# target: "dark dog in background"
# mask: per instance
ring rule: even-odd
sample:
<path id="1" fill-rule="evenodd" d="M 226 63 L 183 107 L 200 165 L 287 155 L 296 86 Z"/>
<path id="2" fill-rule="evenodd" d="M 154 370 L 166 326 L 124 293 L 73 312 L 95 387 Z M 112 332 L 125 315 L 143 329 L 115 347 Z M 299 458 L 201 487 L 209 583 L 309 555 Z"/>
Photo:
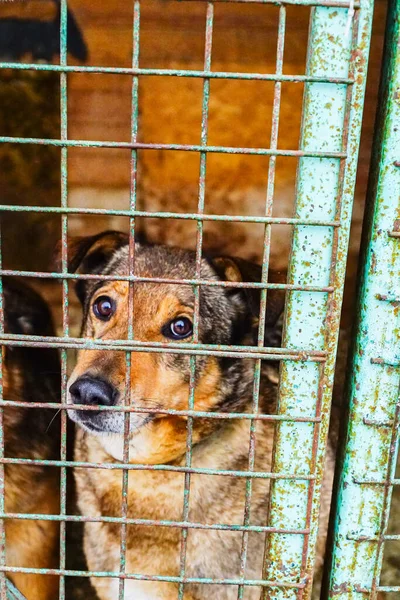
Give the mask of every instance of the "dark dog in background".
<path id="1" fill-rule="evenodd" d="M 60 364 L 57 350 L 48 348 L 3 347 L 3 396 L 5 400 L 29 402 L 58 402 L 60 391 Z M 5 450 L 5 457 L 32 459 L 58 459 L 60 450 L 60 425 L 53 410 L 6 406 L 3 417 Z M 11 513 L 60 514 L 58 469 L 49 467 L 5 464 L 5 511 Z M 50 521 L 5 519 L 6 548 L 6 564 L 10 566 L 34 568 L 58 568 L 59 523 Z M 50 312 L 45 302 L 36 292 L 14 280 L 4 278 L 5 333 L 40 335 L 54 335 Z M 17 573 L 10 573 L 9 577 L 28 600 L 54 600 L 58 595 L 58 578 L 54 576 Z"/>
<path id="2" fill-rule="evenodd" d="M 69 403 L 94 406 L 115 406 L 128 402 L 153 412 L 131 413 L 129 432 L 129 462 L 139 464 L 184 466 L 187 436 L 187 417 L 164 414 L 165 409 L 188 410 L 190 358 L 184 354 L 135 352 L 131 354 L 131 366 L 128 378 L 124 351 L 81 350 L 69 382 Z M 106 340 L 126 339 L 128 324 L 128 283 L 117 279 L 128 274 L 128 238 L 122 233 L 108 232 L 70 243 L 70 269 L 74 271 L 112 275 L 115 281 L 80 280 L 77 291 L 83 307 L 83 336 Z M 133 299 L 134 339 L 147 342 L 191 341 L 193 330 L 194 296 L 192 286 L 170 283 L 135 282 Z M 253 345 L 256 335 L 260 296 L 257 290 L 203 286 L 200 292 L 199 341 L 204 344 L 229 345 Z M 254 360 L 209 356 L 196 356 L 194 409 L 208 412 L 244 413 L 252 411 Z M 250 423 L 248 419 L 194 418 L 192 438 L 192 468 L 248 471 Z M 183 511 L 184 472 L 141 470 L 129 471 L 128 517 L 181 522 Z M 209 524 L 243 525 L 246 478 L 191 473 L 189 522 Z M 151 575 L 180 576 L 181 528 L 128 525 L 126 571 Z M 186 577 L 239 578 L 242 532 L 189 528 L 187 542 Z M 122 462 L 123 456 L 124 414 L 117 412 L 69 410 L 71 418 L 79 424 L 75 449 L 75 460 L 102 463 Z M 122 474 L 120 470 L 76 468 L 75 473 L 81 514 L 91 516 L 121 516 Z M 181 249 L 137 244 L 135 250 L 135 275 L 174 279 L 192 279 L 195 275 L 195 254 Z M 84 548 L 90 570 L 118 572 L 120 563 L 120 525 L 113 522 L 85 523 Z M 238 259 L 221 257 L 201 260 L 201 278 L 214 281 L 260 281 L 260 268 Z M 126 580 L 124 599 L 129 600 L 176 600 L 177 583 Z M 258 419 L 256 429 L 255 471 L 270 471 L 274 434 L 273 424 Z M 265 361 L 262 370 L 259 412 L 267 414 L 275 413 L 278 376 L 276 367 Z M 261 579 L 265 533 L 250 532 L 245 578 Z M 265 525 L 269 488 L 269 480 L 255 479 L 252 484 L 251 525 Z M 276 341 L 283 304 L 279 292 L 269 291 L 266 318 L 266 344 Z M 101 600 L 115 600 L 118 594 L 118 579 L 93 578 L 92 582 Z M 185 600 L 204 600 L 210 597 L 209 585 L 185 585 Z M 212 594 L 219 600 L 234 600 L 237 596 L 237 585 L 212 586 Z M 322 492 L 322 528 L 327 529 L 330 480 Z M 243 596 L 248 600 L 259 599 L 260 588 L 248 586 Z M 323 543 L 322 539 L 317 553 L 321 564 Z M 332 456 L 326 470 L 332 475 Z"/>

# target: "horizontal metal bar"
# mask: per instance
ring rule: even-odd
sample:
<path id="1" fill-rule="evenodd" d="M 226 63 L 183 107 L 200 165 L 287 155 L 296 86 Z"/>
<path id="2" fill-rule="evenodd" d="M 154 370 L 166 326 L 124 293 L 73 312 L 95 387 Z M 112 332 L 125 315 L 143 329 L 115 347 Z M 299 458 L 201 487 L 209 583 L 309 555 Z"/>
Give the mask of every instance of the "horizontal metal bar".
<path id="1" fill-rule="evenodd" d="M 400 231 L 391 231 L 387 234 L 391 237 L 396 238 L 400 238 Z"/>
<path id="2" fill-rule="evenodd" d="M 371 363 L 374 364 L 387 366 L 394 367 L 400 367 L 400 358 L 397 358 L 397 356 L 380 356 L 382 357 L 377 357 L 371 358 Z"/>
<path id="3" fill-rule="evenodd" d="M 375 592 L 391 593 L 400 592 L 400 586 L 379 586 L 379 585 L 374 588 Z M 356 592 L 359 593 L 365 593 L 363 594 L 371 593 L 371 588 L 362 587 L 357 586 L 355 590 L 351 590 Z"/>
<path id="4" fill-rule="evenodd" d="M 339 0 L 268 0 L 209 0 L 212 2 L 236 3 L 253 4 L 272 4 L 276 6 L 294 5 L 299 6 L 310 6 L 333 7 L 351 8 L 352 4 L 348 2 L 343 2 Z M 360 2 L 354 2 L 353 8 L 356 9 L 360 8 Z M 198 0 L 177 0 L 183 2 L 198 2 Z M 207 0 L 200 0 L 205 2 Z"/>
<path id="5" fill-rule="evenodd" d="M 0 345 L 14 347 L 22 346 L 35 347 L 75 348 L 85 350 L 113 350 L 129 352 L 148 352 L 195 355 L 224 356 L 240 359 L 251 358 L 260 358 L 264 360 L 283 360 L 302 361 L 325 362 L 325 353 L 320 351 L 292 350 L 272 348 L 261 348 L 249 346 L 219 346 L 198 344 L 146 342 L 142 342 L 138 340 L 107 340 L 88 338 L 61 337 L 8 334 L 0 334 Z"/>
<path id="6" fill-rule="evenodd" d="M 241 80 L 303 83 L 304 82 L 345 84 L 351 85 L 355 82 L 350 78 L 321 77 L 302 75 L 269 74 L 257 73 L 230 72 L 195 70 L 138 68 L 110 67 L 71 65 L 67 66 L 37 63 L 28 63 L 0 62 L 0 69 L 32 70 L 37 71 L 95 74 L 124 74 L 132 76 L 170 76 L 209 79 L 232 79 Z"/>
<path id="7" fill-rule="evenodd" d="M 267 526 L 247 525 L 209 524 L 187 521 L 152 520 L 148 519 L 100 516 L 64 515 L 56 514 L 52 515 L 46 514 L 4 513 L 0 513 L 0 518 L 3 519 L 52 521 L 61 522 L 73 522 L 110 523 L 143 526 L 154 526 L 195 529 L 202 530 L 235 531 L 241 532 L 245 531 L 263 533 L 273 533 L 289 535 L 304 535 L 309 533 L 309 529 L 284 529 Z"/>
<path id="8" fill-rule="evenodd" d="M 371 485 L 384 486 L 388 487 L 396 485 L 400 485 L 400 479 L 393 479 L 389 480 L 381 479 L 364 479 L 366 480 L 358 479 L 354 478 L 353 481 L 355 484 L 362 485 Z"/>
<path id="9" fill-rule="evenodd" d="M 65 279 L 80 280 L 111 281 L 126 281 L 182 285 L 235 288 L 252 289 L 267 289 L 288 290 L 310 292 L 308 291 L 332 293 L 335 287 L 329 286 L 308 286 L 292 284 L 252 282 L 236 282 L 215 280 L 191 279 L 177 279 L 153 277 L 144 277 L 132 275 L 112 275 L 45 272 L 25 271 L 6 269 L 0 269 L 0 276 L 13 276 L 46 279 L 67 280 Z"/>
<path id="10" fill-rule="evenodd" d="M 392 303 L 400 303 L 400 295 L 398 295 L 394 294 L 390 292 L 388 293 L 383 293 L 385 294 L 380 293 L 376 294 L 376 298 L 381 301 Z"/>
<path id="11" fill-rule="evenodd" d="M 377 586 L 376 589 L 377 592 L 389 593 L 400 592 L 400 586 Z"/>
<path id="12" fill-rule="evenodd" d="M 393 426 L 393 420 L 372 419 L 370 418 L 363 418 L 363 423 L 366 425 L 377 427 L 381 427 L 390 428 Z"/>
<path id="13" fill-rule="evenodd" d="M 182 466 L 157 464 L 153 465 L 145 464 L 123 463 L 111 462 L 113 463 L 96 463 L 77 461 L 69 461 L 47 460 L 16 458 L 0 458 L 0 464 L 9 464 L 29 466 L 39 466 L 102 469 L 107 470 L 142 471 L 154 471 L 171 472 L 230 477 L 237 478 L 294 480 L 303 481 L 313 481 L 316 477 L 311 474 L 299 474 L 274 472 L 240 471 L 225 470 L 201 468 Z"/>
<path id="14" fill-rule="evenodd" d="M 245 352 L 253 352 L 255 349 L 259 353 L 293 356 L 304 355 L 304 357 L 326 358 L 326 352 L 319 350 L 312 350 L 291 348 L 289 349 L 283 348 L 237 345 L 220 345 L 196 343 L 172 342 L 165 343 L 150 341 L 143 341 L 137 340 L 129 340 L 129 344 L 140 349 L 147 348 L 158 348 L 167 351 L 172 349 L 203 350 L 237 353 L 239 355 Z M 45 336 L 1 333 L 0 336 L 0 343 L 9 340 L 32 342 L 40 341 L 53 342 L 77 343 L 86 348 L 92 344 L 109 346 L 112 343 L 117 350 L 121 345 L 125 347 L 128 342 L 127 340 L 110 340 L 98 338 L 84 338 Z"/>
<path id="15" fill-rule="evenodd" d="M 371 594 L 373 588 L 363 586 L 356 584 L 351 585 L 347 584 L 343 584 L 336 590 L 330 591 L 333 598 L 338 595 L 351 594 L 347 597 L 352 597 L 351 595 L 354 595 L 354 593 L 361 594 Z M 378 586 L 380 585 L 374 587 L 374 591 L 379 592 L 384 592 L 389 593 L 393 592 L 400 591 L 400 586 Z"/>
<path id="16" fill-rule="evenodd" d="M 224 579 L 193 577 L 168 576 L 128 573 L 122 573 L 119 571 L 84 571 L 60 569 L 44 569 L 4 566 L 0 566 L 0 572 L 11 573 L 20 573 L 31 574 L 82 577 L 102 577 L 144 581 L 154 581 L 175 583 L 198 584 L 223 585 L 239 585 L 284 588 L 304 589 L 306 583 L 295 583 L 276 581 L 244 579 Z"/>
<path id="17" fill-rule="evenodd" d="M 0 136 L 0 143 L 29 144 L 62 147 L 108 148 L 116 148 L 132 150 L 162 150 L 185 151 L 203 153 L 216 153 L 239 154 L 256 155 L 277 156 L 302 157 L 330 158 L 345 159 L 348 155 L 344 152 L 330 152 L 274 149 L 266 148 L 233 147 L 221 146 L 209 146 L 182 144 L 171 144 L 132 142 L 123 142 L 88 140 L 67 140 L 44 138 L 39 138 Z"/>
<path id="18" fill-rule="evenodd" d="M 369 536 L 359 535 L 359 536 L 348 534 L 347 539 L 354 541 L 361 542 L 365 541 L 366 542 L 392 541 L 398 541 L 400 540 L 400 536 L 399 534 L 395 534 L 378 536 Z"/>
<path id="19" fill-rule="evenodd" d="M 251 413 L 235 413 L 211 412 L 192 410 L 184 410 L 141 407 L 135 405 L 127 406 L 123 405 L 119 406 L 99 406 L 58 403 L 42 402 L 27 402 L 2 399 L 0 402 L 0 407 L 53 409 L 68 410 L 80 410 L 102 412 L 125 412 L 141 414 L 163 414 L 173 416 L 214 419 L 258 420 L 272 422 L 320 423 L 321 417 L 299 416 Z"/>
<path id="20" fill-rule="evenodd" d="M 220 215 L 196 213 L 155 212 L 139 210 L 127 210 L 105 209 L 78 207 L 60 207 L 10 205 L 0 205 L 0 212 L 17 212 L 63 214 L 84 214 L 106 216 L 119 216 L 134 217 L 155 218 L 204 221 L 240 222 L 249 223 L 255 223 L 281 225 L 300 225 L 315 226 L 340 227 L 340 221 L 330 221 L 264 216 L 256 216 Z"/>

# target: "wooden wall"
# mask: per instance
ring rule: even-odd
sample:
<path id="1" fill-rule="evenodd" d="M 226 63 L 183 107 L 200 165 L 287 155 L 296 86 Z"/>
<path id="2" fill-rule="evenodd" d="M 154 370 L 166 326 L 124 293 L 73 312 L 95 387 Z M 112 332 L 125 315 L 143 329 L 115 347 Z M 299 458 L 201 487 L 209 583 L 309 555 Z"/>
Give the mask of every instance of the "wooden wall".
<path id="1" fill-rule="evenodd" d="M 142 3 L 140 61 L 142 67 L 201 69 L 204 61 L 205 4 L 162 0 L 147 0 Z M 273 6 L 216 3 L 212 68 L 220 71 L 275 72 L 278 8 Z M 200 142 L 202 83 L 201 79 L 142 77 L 139 86 L 140 112 L 139 140 L 145 142 L 195 144 Z M 274 83 L 267 82 L 211 81 L 209 117 L 209 144 L 269 147 Z M 130 141 L 131 81 L 129 76 L 72 74 L 69 79 L 70 136 L 75 138 Z M 263 214 L 268 166 L 268 157 L 211 154 L 207 162 L 206 211 L 212 213 L 245 214 Z M 138 207 L 150 210 L 195 211 L 197 203 L 199 160 L 198 154 L 166 151 L 140 151 Z M 130 167 L 129 150 L 77 149 L 70 152 L 71 203 L 78 205 L 128 207 Z M 122 0 L 111 0 L 106 3 L 93 3 L 71 0 L 70 4 L 86 36 L 90 53 L 89 64 L 111 66 L 130 66 L 132 46 L 132 6 Z M 357 251 L 367 177 L 370 147 L 374 118 L 384 20 L 385 1 L 377 0 L 369 81 L 354 219 L 353 254 Z M 255 225 L 210 224 L 205 225 L 205 247 L 258 259 L 261 255 L 263 227 Z M 288 74 L 303 74 L 305 70 L 306 48 L 310 10 L 304 7 L 288 7 L 284 70 Z M 279 139 L 279 148 L 298 148 L 303 89 L 303 84 L 283 84 Z M 274 214 L 291 216 L 293 208 L 297 161 L 292 158 L 278 158 Z M 151 240 L 190 246 L 194 243 L 195 224 L 178 221 L 162 222 L 152 219 L 143 224 Z M 277 268 L 287 263 L 289 228 L 277 227 L 273 230 L 272 261 Z M 96 229 L 104 224 L 91 221 L 90 227 Z M 124 227 L 125 223 L 113 220 L 115 226 Z M 77 219 L 75 227 L 78 231 L 82 225 Z"/>
<path id="2" fill-rule="evenodd" d="M 141 22 L 140 67 L 202 69 L 204 57 L 205 3 L 162 0 L 146 0 L 142 3 Z M 276 6 L 216 3 L 212 66 L 213 70 L 269 73 L 275 70 L 278 12 Z M 68 75 L 68 135 L 74 139 L 130 141 L 131 77 L 126 75 L 75 74 Z M 200 142 L 202 80 L 193 78 L 141 77 L 139 87 L 140 110 L 139 141 L 187 144 Z M 214 80 L 211 84 L 208 144 L 269 147 L 273 82 Z M 68 153 L 70 205 L 121 208 L 129 206 L 130 150 L 73 148 Z M 149 210 L 195 211 L 197 206 L 199 157 L 196 153 L 161 151 L 139 151 L 138 207 Z M 207 162 L 206 213 L 263 214 L 267 181 L 268 157 L 210 154 Z M 89 0 L 69 0 L 69 6 L 78 21 L 88 45 L 90 65 L 130 67 L 132 58 L 132 4 L 123 0 L 110 0 L 96 3 Z M 356 257 L 366 184 L 384 25 L 385 1 L 377 0 L 368 89 L 354 217 L 352 254 Z M 263 230 L 261 225 L 206 224 L 204 238 L 206 247 L 257 259 L 261 257 Z M 284 74 L 304 74 L 310 8 L 289 6 L 287 10 Z M 298 148 L 303 88 L 302 83 L 283 84 L 279 139 L 279 148 Z M 140 224 L 152 240 L 193 247 L 195 236 L 195 223 L 179 221 L 161 222 L 154 218 Z M 277 161 L 275 215 L 291 216 L 294 203 L 296 159 L 279 157 Z M 76 217 L 70 221 L 71 233 L 97 231 L 104 227 L 127 228 L 126 220 Z M 272 243 L 272 262 L 275 267 L 285 267 L 289 250 L 289 228 L 274 227 Z M 9 13 L 27 16 L 45 4 L 32 1 L 5 8 Z"/>

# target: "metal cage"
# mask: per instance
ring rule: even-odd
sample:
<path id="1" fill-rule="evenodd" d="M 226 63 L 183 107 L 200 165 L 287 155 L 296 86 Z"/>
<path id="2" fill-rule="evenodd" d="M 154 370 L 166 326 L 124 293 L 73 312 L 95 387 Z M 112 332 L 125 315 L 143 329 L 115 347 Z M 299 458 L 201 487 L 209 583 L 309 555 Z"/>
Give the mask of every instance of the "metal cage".
<path id="1" fill-rule="evenodd" d="M 34 410 L 46 407 L 62 409 L 61 460 L 44 462 L 59 467 L 61 475 L 60 515 L 6 514 L 3 484 L 0 499 L 0 519 L 51 519 L 60 522 L 60 568 L 46 572 L 60 576 L 60 600 L 65 599 L 65 576 L 119 578 L 119 600 L 124 598 L 125 582 L 130 579 L 176 582 L 178 599 L 183 600 L 187 583 L 209 584 L 211 598 L 214 584 L 237 585 L 237 598 L 243 598 L 245 586 L 260 586 L 263 598 L 311 598 L 321 489 L 328 432 L 339 326 L 359 146 L 374 0 L 202 0 L 206 5 L 204 65 L 203 71 L 140 68 L 140 0 L 134 0 L 132 68 L 72 66 L 67 63 L 67 0 L 61 0 L 60 64 L 0 63 L 0 68 L 57 72 L 60 77 L 61 103 L 61 132 L 58 140 L 0 136 L 0 143 L 52 145 L 61 148 L 61 207 L 1 205 L 0 210 L 59 214 L 62 222 L 62 272 L 0 271 L 1 275 L 62 280 L 63 310 L 63 336 L 55 338 L 5 334 L 1 303 L 0 344 L 11 347 L 23 345 L 60 348 L 62 363 L 62 404 L 23 404 Z M 77 464 L 67 460 L 67 350 L 86 348 L 125 350 L 128 365 L 133 352 L 184 352 L 191 356 L 191 381 L 187 412 L 187 447 L 185 473 L 184 507 L 181 522 L 148 521 L 148 525 L 179 527 L 182 538 L 179 577 L 126 572 L 126 530 L 132 520 L 127 517 L 128 471 L 134 469 L 149 469 L 149 465 L 129 465 L 128 439 L 124 440 L 124 462 L 113 466 L 123 471 L 122 517 L 113 520 L 121 525 L 120 569 L 116 572 L 77 572 L 66 569 L 65 528 L 68 521 L 85 521 L 85 516 L 67 515 L 67 471 Z M 356 354 L 354 376 L 351 382 L 351 397 L 361 382 L 372 389 L 375 380 L 383 393 L 372 407 L 370 389 L 364 402 L 351 403 L 348 439 L 349 448 L 340 482 L 329 597 L 353 598 L 376 597 L 380 565 L 392 485 L 398 483 L 394 478 L 398 424 L 399 355 L 391 346 L 398 342 L 399 227 L 394 214 L 398 207 L 399 176 L 397 147 L 399 122 L 398 1 L 392 11 L 394 22 L 389 43 L 394 50 L 384 77 L 392 79 L 382 129 L 386 145 L 380 157 L 375 211 L 360 303 L 363 311 L 357 342 L 364 351 Z M 135 275 L 133 245 L 136 217 L 149 217 L 187 219 L 197 222 L 197 277 L 177 282 L 194 286 L 195 302 L 194 343 L 164 346 L 135 340 L 131 321 L 128 339 L 111 342 L 69 336 L 68 299 L 70 284 L 80 278 L 113 279 L 104 277 L 68 273 L 68 216 L 74 214 L 126 216 L 130 223 L 131 273 L 123 279 L 130 282 L 131 296 L 135 282 L 145 280 Z M 251 420 L 248 470 L 223 473 L 205 469 L 205 473 L 245 478 L 247 483 L 242 527 L 223 523 L 215 527 L 243 531 L 241 571 L 235 580 L 196 579 L 186 576 L 186 548 L 188 529 L 203 526 L 189 521 L 190 477 L 198 471 L 192 466 L 192 420 L 203 417 L 247 419 Z M 217 284 L 200 278 L 200 265 L 203 243 L 203 222 L 214 220 L 265 224 L 262 282 L 236 285 L 261 289 L 260 321 L 257 347 L 217 347 L 198 344 L 199 287 Z M 214 15 L 220 1 L 277 4 L 279 23 L 275 73 L 215 72 L 211 67 Z M 67 93 L 69 72 L 88 73 L 123 73 L 132 76 L 131 142 L 72 140 L 68 135 Z M 201 140 L 197 145 L 142 143 L 138 135 L 139 78 L 144 75 L 199 78 L 203 80 Z M 211 79 L 225 79 L 274 81 L 271 140 L 269 147 L 229 147 L 208 145 L 208 113 Z M 194 213 L 149 212 L 136 210 L 137 152 L 162 149 L 199 153 L 198 210 Z M 68 207 L 68 150 L 74 147 L 124 148 L 131 156 L 130 210 Z M 211 153 L 264 155 L 270 157 L 264 216 L 207 215 L 205 192 L 207 157 Z M 254 359 L 255 364 L 252 413 L 226 415 L 194 411 L 194 374 L 197 355 L 229 356 Z M 283 68 L 287 4 L 312 7 L 305 75 L 284 75 Z M 300 147 L 289 150 L 279 149 L 278 136 L 282 82 L 302 82 L 305 88 Z M 298 160 L 295 212 L 291 219 L 272 215 L 276 158 L 287 155 Z M 267 280 L 272 225 L 291 225 L 292 239 L 287 283 L 275 284 Z M 263 342 L 267 297 L 270 289 L 286 290 L 285 324 L 282 348 L 265 348 Z M 260 414 L 258 403 L 261 363 L 264 359 L 281 362 L 278 411 L 275 415 Z M 270 420 L 276 428 L 273 468 L 270 473 L 254 471 L 256 419 Z M 253 530 L 267 532 L 264 577 L 260 580 L 245 579 L 249 532 Z M 252 483 L 256 477 L 272 480 L 267 525 L 255 528 L 250 522 Z M 5 577 L 10 572 L 43 573 L 47 570 L 9 566 L 6 560 L 3 524 L 0 558 L 1 599 L 21 597 Z M 8 464 L 36 464 L 33 460 L 4 457 L 4 439 L 0 435 L 0 480 L 4 481 L 4 467 Z M 387 344 L 373 343 L 381 333 L 371 328 L 383 326 L 382 336 L 391 323 L 393 333 Z M 344 515 L 355 507 L 361 514 L 356 528 Z M 368 449 L 372 448 L 376 465 L 365 478 L 365 464 L 372 457 Z M 370 275 L 370 253 L 374 253 L 380 270 Z M 141 410 L 134 406 L 123 406 L 127 428 L 129 413 Z M 373 520 L 365 508 L 368 503 L 379 508 Z M 154 470 L 175 470 L 172 465 L 155 465 Z M 101 464 L 79 464 L 83 468 L 102 468 Z M 16 404 L 2 397 L 1 408 Z M 388 403 L 388 385 L 393 392 Z"/>

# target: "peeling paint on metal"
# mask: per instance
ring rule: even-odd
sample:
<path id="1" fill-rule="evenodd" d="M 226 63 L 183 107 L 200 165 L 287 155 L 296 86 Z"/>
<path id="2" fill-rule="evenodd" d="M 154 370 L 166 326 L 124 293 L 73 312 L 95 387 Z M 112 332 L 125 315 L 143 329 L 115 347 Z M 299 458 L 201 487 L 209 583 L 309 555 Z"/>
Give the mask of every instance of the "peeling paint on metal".
<path id="1" fill-rule="evenodd" d="M 287 361 L 282 365 L 279 404 L 280 414 L 291 415 L 314 414 L 322 418 L 320 425 L 283 423 L 278 426 L 274 460 L 274 469 L 305 469 L 316 478 L 309 482 L 273 481 L 271 489 L 270 524 L 279 527 L 291 525 L 310 528 L 310 534 L 287 536 L 270 535 L 266 558 L 268 578 L 283 578 L 294 582 L 302 579 L 308 581 L 301 598 L 310 598 L 312 584 L 319 511 L 319 497 L 328 427 L 340 314 L 361 121 L 373 4 L 368 0 L 361 3 L 353 25 L 353 38 L 345 35 L 348 16 L 348 9 L 317 7 L 313 9 L 308 55 L 307 76 L 355 78 L 356 84 L 350 89 L 345 86 L 322 83 L 307 83 L 305 90 L 301 150 L 327 153 L 325 157 L 304 157 L 300 159 L 297 186 L 296 217 L 328 220 L 340 218 L 341 228 L 298 226 L 294 228 L 289 276 L 290 283 L 306 285 L 334 285 L 333 295 L 291 291 L 288 295 L 284 341 L 287 348 L 302 345 L 318 350 L 328 350 L 327 361 L 322 365 Z M 274 600 L 297 598 L 295 591 L 281 589 L 274 592 Z M 344 152 L 348 155 L 347 161 L 329 158 L 327 154 Z"/>
<path id="2" fill-rule="evenodd" d="M 329 593 L 329 597 L 339 600 L 377 598 L 378 592 L 399 592 L 399 587 L 380 587 L 379 582 L 385 540 L 394 537 L 386 535 L 397 455 L 399 418 L 400 363 L 396 350 L 400 342 L 397 304 L 400 275 L 400 240 L 389 233 L 395 230 L 400 208 L 400 172 L 398 168 L 400 141 L 400 108 L 397 98 L 397 92 L 400 86 L 400 1 L 394 0 L 389 5 L 388 27 L 385 49 L 385 66 L 382 76 L 380 107 L 373 157 L 373 175 L 370 184 L 363 256 L 364 264 L 360 287 L 355 349 L 352 358 L 353 367 L 349 383 L 349 401 L 350 409 L 343 466 L 338 491 Z"/>

